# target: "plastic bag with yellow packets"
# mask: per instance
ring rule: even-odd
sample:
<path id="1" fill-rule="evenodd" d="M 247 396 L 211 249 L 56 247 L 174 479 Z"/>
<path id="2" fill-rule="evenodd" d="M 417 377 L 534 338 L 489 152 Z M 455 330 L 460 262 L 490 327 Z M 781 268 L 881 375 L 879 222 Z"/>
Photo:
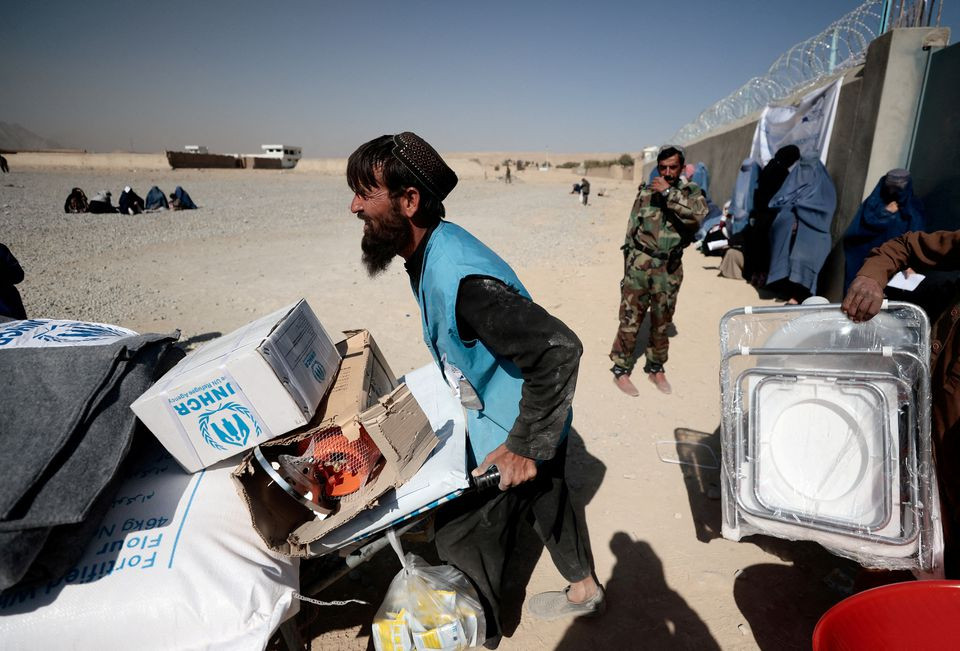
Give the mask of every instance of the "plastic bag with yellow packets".
<path id="1" fill-rule="evenodd" d="M 377 651 L 424 651 L 428 650 L 457 651 L 482 645 L 485 640 L 485 618 L 476 591 L 463 573 L 451 566 L 430 566 L 421 558 L 412 554 L 404 555 L 394 533 L 391 529 L 387 534 L 404 567 L 391 582 L 387 594 L 374 619 L 372 630 L 374 645 Z"/>

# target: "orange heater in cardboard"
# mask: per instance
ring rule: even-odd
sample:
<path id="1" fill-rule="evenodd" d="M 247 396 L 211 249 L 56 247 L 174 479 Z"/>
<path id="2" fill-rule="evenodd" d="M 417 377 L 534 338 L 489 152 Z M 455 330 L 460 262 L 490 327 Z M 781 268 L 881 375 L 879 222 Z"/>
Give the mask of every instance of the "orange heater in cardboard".
<path id="1" fill-rule="evenodd" d="M 365 483 L 382 456 L 365 429 L 361 425 L 359 438 L 350 441 L 338 427 L 320 432 L 306 441 L 301 446 L 305 454 L 313 460 L 314 472 L 322 484 L 323 494 L 329 499 L 341 499 L 359 491 Z"/>
<path id="2" fill-rule="evenodd" d="M 339 427 L 325 429 L 299 442 L 297 446 L 299 455 L 280 454 L 270 466 L 279 476 L 274 478 L 290 495 L 316 512 L 327 515 L 337 508 L 336 502 L 356 494 L 365 484 L 383 458 L 378 448 L 362 425 L 358 437 L 352 440 L 346 437 Z"/>
<path id="3" fill-rule="evenodd" d="M 265 443 L 254 449 L 234 472 L 240 492 L 250 511 L 254 527 L 270 548 L 282 554 L 304 556 L 309 554 L 309 544 L 376 503 L 384 493 L 406 482 L 417 472 L 438 442 L 429 421 L 405 384 L 398 383 L 369 331 L 350 331 L 336 347 L 343 359 L 334 384 L 311 423 L 287 436 Z"/>

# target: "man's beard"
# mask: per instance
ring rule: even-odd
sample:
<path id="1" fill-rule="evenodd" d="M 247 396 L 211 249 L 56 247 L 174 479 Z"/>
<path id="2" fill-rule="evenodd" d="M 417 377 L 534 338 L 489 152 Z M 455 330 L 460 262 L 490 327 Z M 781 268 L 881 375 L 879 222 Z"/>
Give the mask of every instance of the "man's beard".
<path id="1" fill-rule="evenodd" d="M 412 235 L 409 224 L 399 211 L 395 205 L 392 205 L 387 218 L 377 221 L 367 218 L 361 214 L 365 224 L 364 232 L 361 243 L 362 255 L 362 261 L 370 276 L 373 277 L 385 271 L 395 256 L 408 247 L 412 239 Z"/>

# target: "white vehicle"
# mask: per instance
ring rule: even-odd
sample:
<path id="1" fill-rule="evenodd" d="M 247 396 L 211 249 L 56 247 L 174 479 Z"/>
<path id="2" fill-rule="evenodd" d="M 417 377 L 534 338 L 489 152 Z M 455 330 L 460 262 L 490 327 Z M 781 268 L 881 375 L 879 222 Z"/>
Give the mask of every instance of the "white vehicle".
<path id="1" fill-rule="evenodd" d="M 264 153 L 258 158 L 279 158 L 281 161 L 280 165 L 281 169 L 293 169 L 302 156 L 302 148 L 290 145 L 276 144 L 274 145 L 262 145 L 261 148 Z"/>

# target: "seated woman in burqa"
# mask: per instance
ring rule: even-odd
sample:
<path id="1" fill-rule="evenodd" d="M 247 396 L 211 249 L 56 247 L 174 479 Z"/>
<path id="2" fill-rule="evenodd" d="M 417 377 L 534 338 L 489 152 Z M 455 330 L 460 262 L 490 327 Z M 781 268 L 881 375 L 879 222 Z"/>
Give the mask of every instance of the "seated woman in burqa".
<path id="1" fill-rule="evenodd" d="M 163 209 L 165 210 L 170 208 L 166 197 L 162 190 L 157 186 L 152 186 L 146 197 L 145 206 L 145 210 L 150 211 Z"/>
<path id="2" fill-rule="evenodd" d="M 778 211 L 769 206 L 771 200 L 781 188 L 788 176 L 791 168 L 800 158 L 800 149 L 795 145 L 788 145 L 779 149 L 774 156 L 759 173 L 753 197 L 752 209 L 749 216 L 749 224 L 741 233 L 740 243 L 743 251 L 744 260 L 743 277 L 755 287 L 760 288 L 766 284 L 766 276 L 770 263 L 770 228 Z"/>
<path id="3" fill-rule="evenodd" d="M 844 295 L 853 280 L 870 250 L 909 231 L 924 231 L 926 224 L 922 204 L 914 195 L 910 173 L 904 169 L 893 169 L 881 178 L 871 193 L 862 204 L 843 237 L 845 265 Z"/>
<path id="4" fill-rule="evenodd" d="M 918 231 L 927 231 L 927 221 L 922 202 L 914 193 L 911 175 L 906 169 L 894 169 L 887 172 L 879 181 L 872 192 L 862 204 L 844 236 L 845 274 L 844 295 L 854 279 L 870 250 L 907 232 Z M 924 310 L 932 323 L 952 304 L 960 289 L 960 271 L 950 271 L 934 269 L 918 269 L 925 276 L 915 289 L 911 290 L 887 286 L 884 290 L 885 295 L 892 300 L 914 303 Z M 905 273 L 910 276 L 915 270 L 909 269 Z"/>
<path id="5" fill-rule="evenodd" d="M 88 200 L 82 189 L 74 186 L 65 201 L 64 208 L 64 213 L 85 213 L 88 209 Z"/>
<path id="6" fill-rule="evenodd" d="M 87 212 L 96 214 L 117 213 L 117 208 L 112 203 L 112 192 L 105 190 L 104 191 L 98 192 L 90 201 Z"/>
<path id="7" fill-rule="evenodd" d="M 799 303 L 816 292 L 819 273 L 831 249 L 831 225 L 836 209 L 836 190 L 822 162 L 817 157 L 803 159 L 794 166 L 778 192 L 769 202 L 769 207 L 777 212 L 769 228 L 770 264 L 766 276 L 766 289 L 788 299 L 788 303 Z"/>
<path id="8" fill-rule="evenodd" d="M 175 191 L 170 196 L 170 208 L 173 210 L 177 210 L 196 209 L 197 207 L 187 192 L 179 186 L 176 186 Z"/>
<path id="9" fill-rule="evenodd" d="M 134 192 L 130 186 L 126 186 L 120 196 L 118 200 L 119 211 L 124 214 L 134 215 L 142 213 L 145 207 L 144 200 Z"/>
<path id="10" fill-rule="evenodd" d="M 731 235 L 737 235 L 742 232 L 749 222 L 750 214 L 753 208 L 753 201 L 759 175 L 761 168 L 752 158 L 746 158 L 742 162 L 736 178 L 734 190 L 730 200 L 731 204 L 730 211 L 732 218 L 726 222 Z"/>

